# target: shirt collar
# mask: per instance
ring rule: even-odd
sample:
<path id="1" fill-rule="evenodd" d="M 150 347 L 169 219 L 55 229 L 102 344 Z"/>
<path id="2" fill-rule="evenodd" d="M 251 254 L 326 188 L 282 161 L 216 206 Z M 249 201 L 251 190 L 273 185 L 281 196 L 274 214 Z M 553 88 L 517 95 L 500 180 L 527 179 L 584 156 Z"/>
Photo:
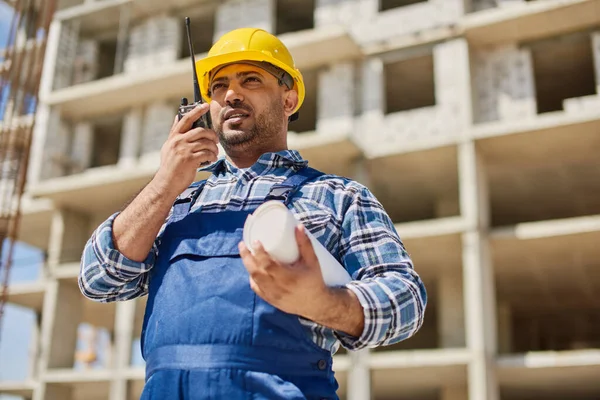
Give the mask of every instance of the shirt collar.
<path id="1" fill-rule="evenodd" d="M 303 158 L 297 150 L 283 150 L 278 152 L 268 152 L 260 156 L 255 165 L 260 164 L 263 169 L 280 168 L 289 168 L 298 169 L 308 165 L 308 161 Z M 221 157 L 215 162 L 207 166 L 199 168 L 198 171 L 212 172 L 214 174 L 225 171 L 231 173 L 235 173 L 238 169 L 229 161 L 224 157 Z"/>

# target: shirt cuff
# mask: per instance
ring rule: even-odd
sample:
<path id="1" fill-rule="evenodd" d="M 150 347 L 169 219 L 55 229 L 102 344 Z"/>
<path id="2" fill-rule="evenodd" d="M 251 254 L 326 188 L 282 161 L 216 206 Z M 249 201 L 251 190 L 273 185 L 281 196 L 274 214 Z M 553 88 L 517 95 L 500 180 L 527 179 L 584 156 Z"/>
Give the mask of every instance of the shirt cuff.
<path id="1" fill-rule="evenodd" d="M 359 337 L 355 337 L 340 331 L 334 331 L 334 334 L 341 343 L 344 348 L 353 351 L 365 348 L 378 346 L 380 341 L 378 337 L 382 330 L 382 322 L 385 326 L 389 325 L 389 316 L 386 321 L 383 310 L 383 306 L 373 291 L 377 291 L 381 290 L 378 283 L 374 281 L 370 282 L 363 281 L 359 282 L 353 281 L 344 286 L 354 293 L 362 306 L 364 318 L 364 326 L 363 331 Z M 368 288 L 373 285 L 377 288 Z"/>
<path id="2" fill-rule="evenodd" d="M 116 278 L 122 280 L 131 280 L 136 278 L 140 275 L 149 271 L 154 265 L 158 252 L 155 242 L 145 261 L 140 262 L 131 260 L 125 256 L 115 247 L 113 239 L 113 226 L 115 218 L 119 215 L 119 211 L 109 217 L 101 226 L 97 228 L 93 243 L 97 258 L 105 265 L 107 272 Z"/>

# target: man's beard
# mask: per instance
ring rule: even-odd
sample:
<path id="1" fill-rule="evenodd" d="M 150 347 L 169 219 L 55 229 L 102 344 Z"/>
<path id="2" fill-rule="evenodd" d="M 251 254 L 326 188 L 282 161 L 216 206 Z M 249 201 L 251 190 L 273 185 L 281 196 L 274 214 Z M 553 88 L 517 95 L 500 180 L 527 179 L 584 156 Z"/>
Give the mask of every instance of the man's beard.
<path id="1" fill-rule="evenodd" d="M 254 124 L 248 128 L 241 130 L 239 129 L 245 121 L 235 124 L 229 124 L 229 129 L 227 133 L 223 130 L 224 121 L 220 124 L 216 124 L 214 128 L 219 138 L 220 143 L 226 152 L 232 149 L 238 150 L 255 147 L 259 148 L 264 147 L 277 138 L 281 133 L 284 116 L 281 100 L 277 99 L 272 102 L 268 110 L 262 114 L 258 115 L 254 114 Z M 247 111 L 253 111 L 250 107 L 243 103 L 236 103 L 231 108 L 223 109 L 222 114 L 232 108 L 241 109 Z"/>

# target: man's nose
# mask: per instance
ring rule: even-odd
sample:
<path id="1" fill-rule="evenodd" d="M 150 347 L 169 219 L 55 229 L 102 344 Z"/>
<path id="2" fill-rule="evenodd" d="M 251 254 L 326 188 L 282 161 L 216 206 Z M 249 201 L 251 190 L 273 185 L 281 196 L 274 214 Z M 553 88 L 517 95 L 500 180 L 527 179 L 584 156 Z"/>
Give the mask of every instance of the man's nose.
<path id="1" fill-rule="evenodd" d="M 232 82 L 229 86 L 227 92 L 225 96 L 225 102 L 230 105 L 231 105 L 238 102 L 242 102 L 244 99 L 242 94 L 241 93 L 240 86 L 236 83 Z"/>

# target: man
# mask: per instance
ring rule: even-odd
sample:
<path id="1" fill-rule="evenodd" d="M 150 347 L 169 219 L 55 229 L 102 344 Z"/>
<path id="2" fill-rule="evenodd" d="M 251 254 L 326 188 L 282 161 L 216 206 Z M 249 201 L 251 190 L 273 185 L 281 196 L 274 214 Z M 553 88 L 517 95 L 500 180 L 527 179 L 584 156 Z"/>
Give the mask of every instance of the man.
<path id="1" fill-rule="evenodd" d="M 154 178 L 122 212 L 116 213 L 95 230 L 84 251 L 79 283 L 84 296 L 102 302 L 131 299 L 148 294 L 148 299 L 142 334 L 142 350 L 147 370 L 143 399 L 335 399 L 338 386 L 333 374 L 331 356 L 341 345 L 351 350 L 393 344 L 414 335 L 422 324 L 427 293 L 386 212 L 367 188 L 349 179 L 324 174 L 308 167 L 297 151 L 287 150 L 287 123 L 295 116 L 305 96 L 302 76 L 285 46 L 274 36 L 260 29 L 238 29 L 223 36 L 196 65 L 203 97 L 209 101 L 175 122 L 161 151 L 161 164 Z M 268 199 L 282 200 L 302 223 L 295 232 L 301 256 L 295 265 L 282 265 L 271 258 L 257 242 L 252 254 L 242 239 L 242 227 L 247 215 Z M 354 279 L 343 287 L 326 287 L 317 258 L 303 229 L 308 229 L 345 267 Z M 193 122 L 209 111 L 215 129 L 191 128 Z M 213 172 L 206 181 L 193 183 L 199 164 L 213 163 L 204 169 Z M 217 143 L 221 144 L 227 156 L 217 160 Z"/>

